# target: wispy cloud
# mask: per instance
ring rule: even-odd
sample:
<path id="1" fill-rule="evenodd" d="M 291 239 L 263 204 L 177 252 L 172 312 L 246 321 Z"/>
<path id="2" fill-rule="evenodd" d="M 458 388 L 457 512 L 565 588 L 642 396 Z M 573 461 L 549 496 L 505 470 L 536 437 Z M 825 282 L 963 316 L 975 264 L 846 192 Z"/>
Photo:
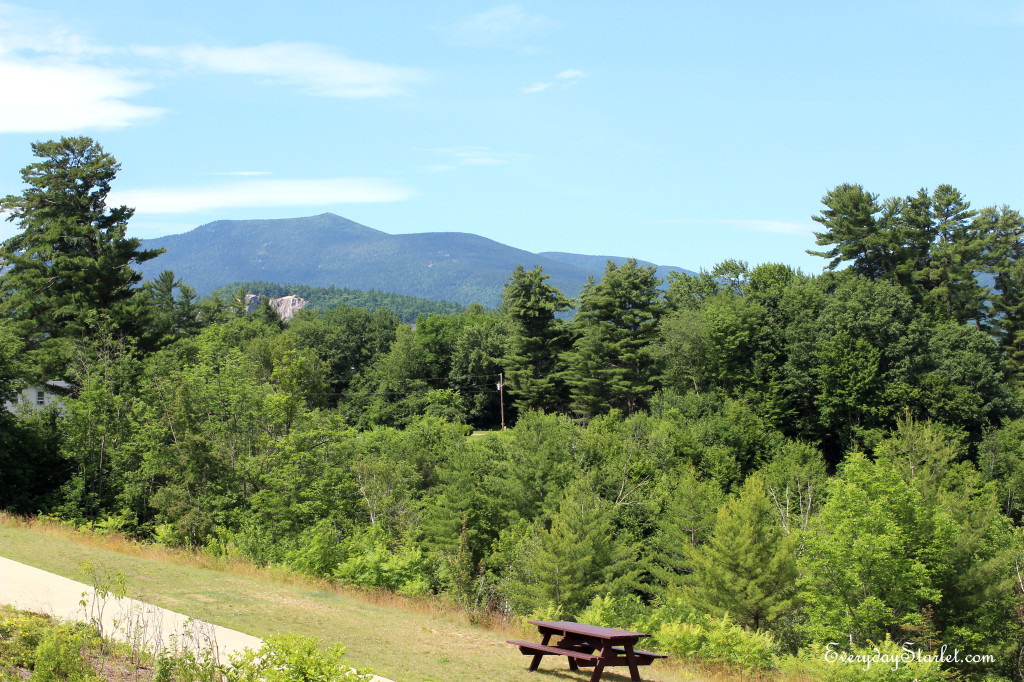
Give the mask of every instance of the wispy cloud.
<path id="1" fill-rule="evenodd" d="M 229 176 L 259 176 L 270 175 L 271 171 L 227 171 L 223 172 L 215 172 L 207 173 L 208 175 Z"/>
<path id="2" fill-rule="evenodd" d="M 127 100 L 146 90 L 149 86 L 135 79 L 127 72 L 57 59 L 41 61 L 24 61 L 0 54 L 0 80 L 6 95 L 0 99 L 0 133 L 51 132 L 94 128 L 99 129 L 119 128 L 155 119 L 163 113 L 163 109 L 131 103 Z"/>
<path id="3" fill-rule="evenodd" d="M 500 48 L 531 48 L 534 41 L 555 26 L 555 22 L 543 14 L 527 12 L 520 4 L 504 4 L 465 18 L 447 27 L 444 31 L 449 43 L 461 46 Z"/>
<path id="4" fill-rule="evenodd" d="M 93 128 L 106 129 L 123 127 L 151 120 L 163 113 L 161 108 L 138 105 L 128 101 L 151 87 L 133 70 L 94 62 L 96 58 L 111 54 L 112 49 L 92 44 L 87 40 L 47 21 L 45 14 L 0 2 L 0 79 L 5 93 L 0 100 L 0 133 L 25 132 L 46 132 Z"/>
<path id="5" fill-rule="evenodd" d="M 309 95 L 345 98 L 390 97 L 407 93 L 411 85 L 427 78 L 425 71 L 350 58 L 332 47 L 320 44 L 279 42 L 240 47 L 191 45 L 170 47 L 144 46 L 125 47 L 100 45 L 60 24 L 55 14 L 0 2 L 0 78 L 5 94 L 0 100 L 0 133 L 68 131 L 119 128 L 151 121 L 161 116 L 165 109 L 138 103 L 138 98 L 157 82 L 196 70 L 254 78 L 260 81 L 290 85 Z"/>
<path id="6" fill-rule="evenodd" d="M 448 158 L 446 163 L 430 165 L 426 169 L 432 172 L 439 172 L 455 170 L 460 167 L 473 166 L 497 166 L 509 163 L 514 159 L 525 156 L 518 153 L 507 153 L 495 152 L 487 147 L 479 146 L 464 146 L 436 149 L 430 151 Z"/>
<path id="7" fill-rule="evenodd" d="M 141 214 L 178 214 L 208 210 L 247 207 L 276 207 L 293 206 L 316 207 L 355 203 L 381 203 L 408 200 L 418 195 L 417 191 L 385 179 L 365 178 L 325 178 L 280 180 L 258 179 L 193 187 L 143 189 L 112 192 L 108 204 L 133 206 Z"/>
<path id="8" fill-rule="evenodd" d="M 546 91 L 553 88 L 562 89 L 568 88 L 574 86 L 587 75 L 583 71 L 576 69 L 568 69 L 562 71 L 555 75 L 555 80 L 551 81 L 537 82 L 525 87 L 521 91 L 525 94 L 534 94 Z"/>
<path id="9" fill-rule="evenodd" d="M 813 223 L 807 223 L 772 220 L 748 219 L 711 219 L 707 220 L 695 219 L 666 219 L 652 221 L 652 224 L 667 225 L 671 224 L 713 227 L 738 228 L 744 230 L 777 234 L 794 235 L 809 235 L 814 231 Z"/>
<path id="10" fill-rule="evenodd" d="M 362 98 L 385 97 L 406 94 L 408 85 L 426 79 L 426 73 L 418 69 L 389 66 L 381 63 L 352 59 L 325 45 L 293 42 L 275 42 L 246 47 L 224 47 L 193 45 L 178 47 L 135 46 L 132 51 L 138 55 L 171 61 L 189 68 L 227 74 L 252 76 L 269 82 L 293 85 L 310 95 L 346 98 Z"/>

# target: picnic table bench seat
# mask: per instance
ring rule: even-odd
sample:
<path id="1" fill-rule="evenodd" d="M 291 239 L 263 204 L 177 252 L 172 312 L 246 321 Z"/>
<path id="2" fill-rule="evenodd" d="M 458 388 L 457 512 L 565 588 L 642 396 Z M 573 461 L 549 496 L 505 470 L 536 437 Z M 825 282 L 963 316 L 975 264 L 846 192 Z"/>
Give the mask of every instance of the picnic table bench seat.
<path id="1" fill-rule="evenodd" d="M 639 650 L 634 650 L 633 653 L 637 660 L 637 665 L 651 665 L 655 659 L 663 658 L 667 658 L 667 655 Z M 625 655 L 625 649 L 622 647 L 612 647 L 613 651 L 620 655 Z"/>
<path id="2" fill-rule="evenodd" d="M 576 660 L 585 665 L 589 662 L 592 666 L 601 656 L 592 653 L 579 650 L 541 644 L 535 642 L 531 642 L 515 640 L 507 640 L 507 643 L 518 646 L 521 653 L 525 654 L 534 653 L 538 653 L 550 655 L 562 655 Z"/>

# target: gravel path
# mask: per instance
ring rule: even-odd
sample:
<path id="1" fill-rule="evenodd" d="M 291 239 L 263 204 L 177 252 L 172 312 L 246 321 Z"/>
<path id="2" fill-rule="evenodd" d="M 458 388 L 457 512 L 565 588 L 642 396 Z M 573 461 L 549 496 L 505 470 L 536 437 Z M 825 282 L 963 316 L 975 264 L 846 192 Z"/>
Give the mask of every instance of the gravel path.
<path id="1" fill-rule="evenodd" d="M 185 615 L 132 599 L 102 598 L 96 595 L 92 587 L 0 556 L 0 604 L 8 604 L 24 610 L 68 620 L 95 621 L 102 623 L 102 633 L 123 641 L 132 641 L 153 650 L 213 647 L 222 662 L 227 662 L 229 654 L 246 648 L 257 650 L 263 643 L 261 639 L 232 629 L 193 619 Z M 376 682 L 392 682 L 376 676 Z"/>

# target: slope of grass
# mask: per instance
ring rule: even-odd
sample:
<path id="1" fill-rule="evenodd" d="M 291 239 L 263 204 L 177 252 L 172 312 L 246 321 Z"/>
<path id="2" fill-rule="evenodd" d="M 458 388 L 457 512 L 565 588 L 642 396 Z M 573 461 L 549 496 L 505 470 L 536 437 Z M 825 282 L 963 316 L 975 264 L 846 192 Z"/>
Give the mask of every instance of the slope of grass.
<path id="1" fill-rule="evenodd" d="M 536 639 L 536 632 L 520 631 L 516 624 L 491 623 L 489 629 L 470 623 L 466 615 L 440 602 L 409 600 L 391 594 L 362 592 L 256 567 L 243 562 L 225 562 L 208 557 L 134 543 L 115 537 L 81 533 L 52 524 L 28 523 L 0 515 L 0 555 L 75 580 L 84 561 L 120 571 L 126 576 L 129 596 L 263 638 L 278 632 L 293 632 L 345 644 L 351 662 L 398 681 L 422 681 L 533 680 L 588 680 L 589 672 L 570 673 L 563 659 L 546 658 L 539 673 L 527 673 L 528 658 L 504 641 L 511 638 Z M 659 662 L 641 671 L 644 681 L 677 682 L 695 677 L 682 673 L 674 662 Z M 602 679 L 617 682 L 630 678 L 610 671 Z M 736 679 L 733 674 L 719 679 Z"/>

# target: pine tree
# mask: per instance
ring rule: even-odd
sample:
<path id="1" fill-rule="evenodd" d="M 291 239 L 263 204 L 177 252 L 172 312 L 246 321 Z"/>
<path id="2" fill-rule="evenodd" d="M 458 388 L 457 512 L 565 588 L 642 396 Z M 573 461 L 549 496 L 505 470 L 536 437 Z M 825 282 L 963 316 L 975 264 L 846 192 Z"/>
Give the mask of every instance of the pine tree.
<path id="1" fill-rule="evenodd" d="M 691 569 L 692 549 L 704 543 L 711 534 L 717 517 L 717 512 L 725 497 L 721 487 L 713 480 L 699 480 L 693 465 L 684 468 L 667 483 L 670 487 L 662 512 L 658 519 L 658 529 L 654 536 L 649 570 L 656 582 L 655 591 L 665 588 L 671 589 L 680 586 Z"/>
<path id="2" fill-rule="evenodd" d="M 28 187 L 21 195 L 10 195 L 0 200 L 0 210 L 8 212 L 7 220 L 18 223 L 20 233 L 4 242 L 0 249 L 0 260 L 7 269 L 0 279 L 0 290 L 3 294 L 0 312 L 14 320 L 19 335 L 26 341 L 29 351 L 41 359 L 40 349 L 50 349 L 68 339 L 81 339 L 90 337 L 98 325 L 123 333 L 137 333 L 137 321 L 130 304 L 142 275 L 131 267 L 157 256 L 161 250 L 140 251 L 140 240 L 124 236 L 134 210 L 125 206 L 107 209 L 106 198 L 120 165 L 89 137 L 79 137 L 32 144 L 34 155 L 44 160 L 26 166 L 20 174 Z M 36 370 L 42 375 L 56 370 L 51 359 Z"/>
<path id="3" fill-rule="evenodd" d="M 584 483 L 569 488 L 561 501 L 558 512 L 553 516 L 550 527 L 539 532 L 537 545 L 528 563 L 528 570 L 532 577 L 531 583 L 525 587 L 537 608 L 550 604 L 558 607 L 567 615 L 572 616 L 580 612 L 596 595 L 615 591 L 633 576 L 625 571 L 633 552 L 631 546 L 617 533 L 613 520 L 614 509 L 611 504 L 586 489 Z"/>
<path id="4" fill-rule="evenodd" d="M 577 338 L 572 350 L 565 355 L 569 365 L 568 382 L 570 386 L 573 406 L 582 413 L 593 416 L 617 408 L 630 414 L 645 407 L 654 390 L 658 367 L 651 349 L 658 332 L 658 324 L 664 308 L 655 266 L 639 266 L 634 258 L 619 266 L 609 260 L 602 280 L 598 283 L 589 280 L 581 295 L 579 310 L 572 324 Z"/>
<path id="5" fill-rule="evenodd" d="M 503 290 L 503 311 L 516 324 L 509 350 L 503 359 L 504 368 L 511 391 L 513 405 L 518 412 L 534 409 L 554 412 L 563 409 L 567 402 L 567 390 L 564 378 L 564 363 L 560 356 L 568 346 L 568 336 L 565 323 L 556 315 L 570 308 L 569 302 L 558 289 L 545 282 L 549 277 L 539 265 L 528 272 L 518 265 Z"/>
<path id="6" fill-rule="evenodd" d="M 940 318 L 959 322 L 978 321 L 982 318 L 986 291 L 978 284 L 974 273 L 982 268 L 981 258 L 985 248 L 985 242 L 971 219 L 977 214 L 958 190 L 948 185 L 939 185 L 931 195 L 931 210 L 936 240 L 931 245 L 926 263 L 914 275 L 914 279 L 923 290 L 923 301 L 933 314 Z"/>
<path id="7" fill-rule="evenodd" d="M 797 572 L 793 541 L 781 528 L 774 508 L 759 477 L 751 476 L 746 482 L 739 496 L 730 500 L 719 510 L 714 530 L 706 544 L 691 550 L 693 571 L 686 587 L 686 594 L 694 605 L 716 616 L 728 613 L 740 624 L 755 629 L 767 628 L 794 609 Z"/>

